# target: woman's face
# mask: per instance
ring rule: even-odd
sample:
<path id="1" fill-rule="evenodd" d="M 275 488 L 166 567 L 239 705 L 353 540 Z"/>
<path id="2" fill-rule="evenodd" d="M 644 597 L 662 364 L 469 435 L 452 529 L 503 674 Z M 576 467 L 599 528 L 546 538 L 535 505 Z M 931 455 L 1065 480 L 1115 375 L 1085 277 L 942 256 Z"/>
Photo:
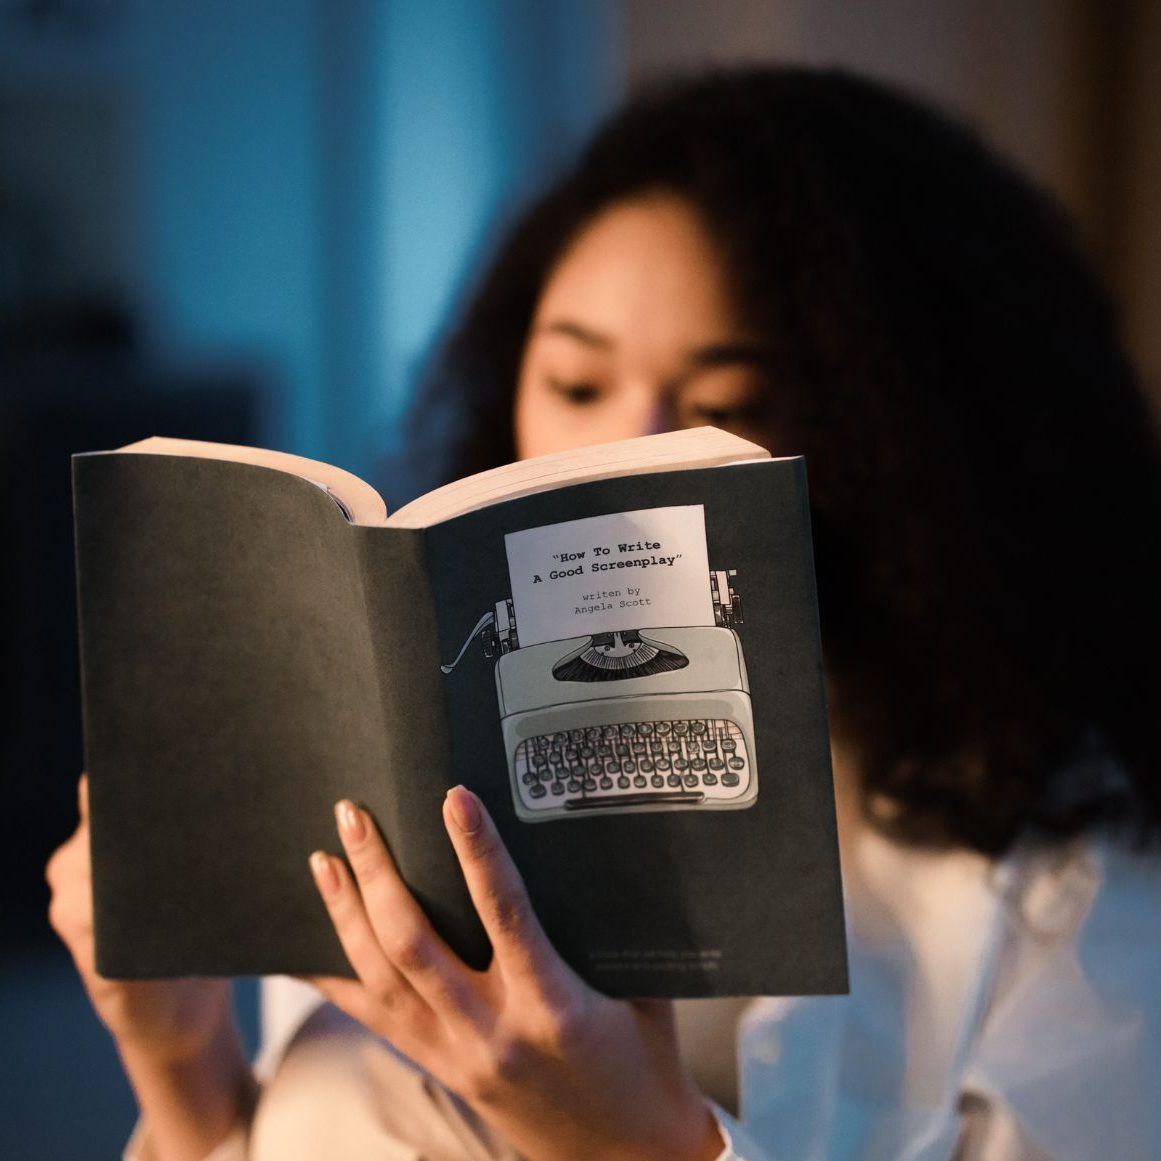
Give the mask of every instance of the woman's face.
<path id="1" fill-rule="evenodd" d="M 711 424 L 764 443 L 763 417 L 766 394 L 759 343 L 743 329 L 732 307 L 719 257 L 694 212 L 677 197 L 659 195 L 621 203 L 602 213 L 578 234 L 550 275 L 535 311 L 519 374 L 515 414 L 516 446 L 522 458 L 672 429 Z"/>

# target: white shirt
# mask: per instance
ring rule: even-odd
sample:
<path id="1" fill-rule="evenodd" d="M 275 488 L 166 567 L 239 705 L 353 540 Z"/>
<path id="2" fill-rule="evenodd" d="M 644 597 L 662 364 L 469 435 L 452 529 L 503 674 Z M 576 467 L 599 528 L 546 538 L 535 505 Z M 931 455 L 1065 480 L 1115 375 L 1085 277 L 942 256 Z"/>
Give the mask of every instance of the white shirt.
<path id="1" fill-rule="evenodd" d="M 740 1031 L 741 1125 L 727 1120 L 735 1156 L 747 1159 L 929 1161 L 954 1157 L 966 1161 L 1144 1161 L 1161 1158 L 1161 862 L 1097 840 L 1080 840 L 1055 852 L 1020 852 L 997 864 L 970 853 L 933 854 L 904 849 L 866 830 L 843 863 L 850 926 L 850 996 L 759 1000 L 745 1013 Z"/>
<path id="2" fill-rule="evenodd" d="M 904 849 L 866 830 L 843 855 L 848 910 L 851 990 L 850 996 L 755 1000 L 744 1013 L 739 1034 L 740 1121 L 719 1110 L 719 1121 L 731 1143 L 720 1160 L 765 1161 L 1042 1161 L 1147 1161 L 1161 1157 L 1161 859 L 1136 855 L 1097 840 L 1081 840 L 1053 852 L 1019 852 L 997 864 L 972 853 L 933 854 Z M 240 1136 L 214 1152 L 212 1161 L 331 1156 L 324 1137 L 312 1147 L 295 1121 L 293 1152 L 279 1142 L 280 1112 L 318 1103 L 324 1080 L 328 1101 L 342 1101 L 341 1119 L 356 1140 L 361 1116 L 377 1131 L 383 1098 L 352 1063 L 350 1082 L 339 1079 L 335 1062 L 344 1052 L 332 1029 L 320 1037 L 311 1018 L 318 994 L 292 981 L 269 981 L 263 997 L 267 1039 L 258 1070 L 269 1078 L 260 1114 L 267 1151 L 247 1148 Z M 368 1047 L 365 1033 L 358 1049 L 372 1066 L 386 1068 L 384 1044 Z M 147 1161 L 148 1143 L 138 1140 L 126 1156 Z M 385 1156 L 369 1148 L 346 1156 Z"/>

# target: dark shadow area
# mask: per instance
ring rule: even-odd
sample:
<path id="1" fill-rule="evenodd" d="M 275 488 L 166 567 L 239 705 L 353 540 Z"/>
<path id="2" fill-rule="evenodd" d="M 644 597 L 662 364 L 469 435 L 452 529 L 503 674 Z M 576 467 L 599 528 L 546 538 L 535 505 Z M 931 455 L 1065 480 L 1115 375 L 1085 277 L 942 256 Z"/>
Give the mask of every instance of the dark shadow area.
<path id="1" fill-rule="evenodd" d="M 244 443 L 255 439 L 258 386 L 244 371 L 177 374 L 156 366 L 136 349 L 130 321 L 114 308 L 90 305 L 8 318 L 0 333 L 0 709 L 0 772 L 5 808 L 0 814 L 3 924 L 0 928 L 0 1023 L 9 1046 L 0 1075 L 0 1152 L 11 1161 L 86 1161 L 119 1156 L 134 1119 L 134 1104 L 111 1041 L 92 1012 L 69 957 L 48 927 L 44 863 L 76 824 L 76 780 L 83 767 L 72 546 L 70 456 L 75 452 L 108 449 L 157 433 Z M 256 1036 L 256 987 L 241 985 L 243 1019 L 252 1043 Z"/>
<path id="2" fill-rule="evenodd" d="M 0 542 L 5 546 L 0 561 L 0 759 L 6 808 L 0 815 L 0 845 L 5 896 L 3 944 L 11 948 L 36 940 L 43 927 L 48 895 L 42 871 L 50 852 L 75 826 L 75 786 L 83 765 L 79 694 L 71 522 L 70 456 L 75 452 L 111 449 L 156 433 L 245 444 L 255 439 L 256 387 L 241 373 L 176 375 L 154 367 L 134 351 L 127 322 L 88 311 L 71 319 L 10 329 L 0 355 Z"/>
<path id="3" fill-rule="evenodd" d="M 109 1161 L 120 1156 L 137 1114 L 112 1041 L 92 1011 L 66 949 L 45 940 L 41 945 L 6 951 L 0 964 L 0 1027 L 10 1048 L 0 1062 L 0 1152 L 7 1161 Z M 256 1043 L 258 1015 L 257 986 L 253 980 L 235 984 L 235 1000 L 242 1031 L 252 1048 Z"/>

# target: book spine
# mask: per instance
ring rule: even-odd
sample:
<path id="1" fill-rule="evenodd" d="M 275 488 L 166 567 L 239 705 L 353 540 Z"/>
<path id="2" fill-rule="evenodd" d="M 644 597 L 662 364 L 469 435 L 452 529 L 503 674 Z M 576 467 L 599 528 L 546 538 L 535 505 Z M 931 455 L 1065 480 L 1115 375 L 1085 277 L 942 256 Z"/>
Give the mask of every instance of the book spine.
<path id="1" fill-rule="evenodd" d="M 381 786 L 369 787 L 365 800 L 380 826 L 403 877 L 444 939 L 472 966 L 484 967 L 491 952 L 471 903 L 442 821 L 442 801 L 454 781 L 436 612 L 422 530 L 377 527 L 356 530 L 362 535 L 361 552 L 368 625 L 375 662 L 385 741 Z"/>

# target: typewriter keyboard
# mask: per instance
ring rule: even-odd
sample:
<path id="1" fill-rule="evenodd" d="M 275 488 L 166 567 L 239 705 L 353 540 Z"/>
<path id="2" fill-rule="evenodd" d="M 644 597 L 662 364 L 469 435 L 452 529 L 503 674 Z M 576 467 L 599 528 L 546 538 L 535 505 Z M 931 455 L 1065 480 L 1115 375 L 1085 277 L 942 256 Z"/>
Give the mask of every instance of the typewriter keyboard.
<path id="1" fill-rule="evenodd" d="M 732 721 L 721 719 L 690 719 L 641 722 L 581 728 L 533 737 L 520 742 L 515 753 L 515 774 L 522 803 L 529 810 L 580 811 L 629 806 L 688 806 L 709 805 L 741 797 L 750 789 L 751 761 L 741 729 Z"/>

